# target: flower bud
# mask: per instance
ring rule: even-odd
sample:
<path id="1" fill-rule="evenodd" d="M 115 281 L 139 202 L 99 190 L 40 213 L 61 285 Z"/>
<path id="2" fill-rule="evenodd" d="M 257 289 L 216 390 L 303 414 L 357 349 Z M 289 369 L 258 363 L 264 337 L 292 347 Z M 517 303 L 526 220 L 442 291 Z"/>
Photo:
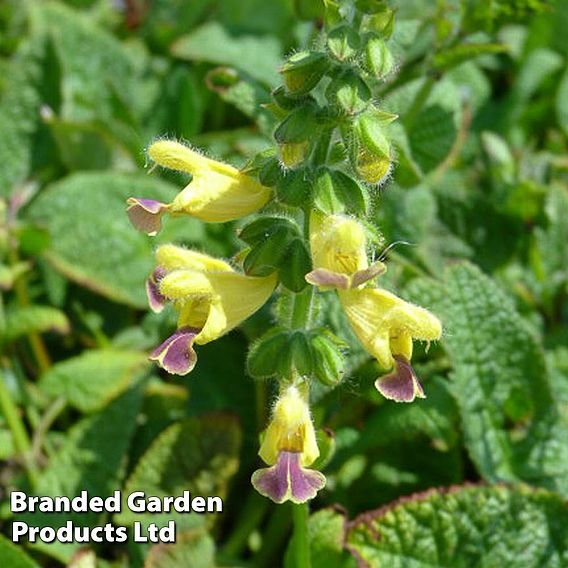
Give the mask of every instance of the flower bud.
<path id="1" fill-rule="evenodd" d="M 285 87 L 281 85 L 271 92 L 271 96 L 275 103 L 280 107 L 285 110 L 291 110 L 295 108 L 300 104 L 302 104 L 303 100 L 304 99 L 291 97 L 287 92 Z"/>
<path id="2" fill-rule="evenodd" d="M 372 95 L 369 87 L 359 75 L 352 71 L 347 71 L 334 78 L 326 89 L 326 97 L 330 104 L 334 105 L 340 113 L 351 115 L 359 113 L 365 110 Z"/>
<path id="3" fill-rule="evenodd" d="M 373 76 L 378 79 L 382 79 L 388 76 L 392 71 L 395 64 L 394 59 L 384 40 L 373 33 L 366 42 L 364 52 L 364 65 L 366 70 Z"/>
<path id="4" fill-rule="evenodd" d="M 309 376 L 312 372 L 312 352 L 304 331 L 296 331 L 291 336 L 288 348 L 288 364 L 286 369 L 281 369 L 285 377 L 295 372 L 301 376 Z"/>
<path id="5" fill-rule="evenodd" d="M 336 386 L 342 379 L 345 372 L 345 361 L 338 340 L 326 334 L 319 333 L 311 338 L 311 342 L 313 362 L 312 373 L 321 383 L 327 386 Z"/>
<path id="6" fill-rule="evenodd" d="M 314 186 L 314 203 L 318 209 L 328 214 L 334 214 L 346 211 L 352 212 L 356 214 L 366 214 L 368 197 L 365 191 L 357 181 L 345 173 L 338 170 L 332 170 L 325 168 L 321 168 L 318 172 Z"/>
<path id="7" fill-rule="evenodd" d="M 279 146 L 279 154 L 282 164 L 288 168 L 292 168 L 300 164 L 307 158 L 310 147 L 310 139 L 313 134 L 317 120 L 315 115 L 316 109 L 315 105 L 308 103 L 295 109 L 279 124 L 274 133 L 274 137 Z"/>
<path id="8" fill-rule="evenodd" d="M 290 244 L 287 249 L 285 256 L 285 265 L 279 274 L 280 281 L 288 289 L 296 293 L 300 292 L 306 287 L 307 283 L 305 279 L 306 275 L 312 268 L 311 258 L 303 240 L 299 238 L 295 238 Z"/>
<path id="9" fill-rule="evenodd" d="M 287 250 L 288 244 L 288 234 L 286 228 L 280 228 L 271 234 L 270 237 L 263 240 L 254 246 L 247 255 L 244 261 L 243 266 L 245 273 L 250 276 L 266 276 L 274 272 L 279 266 Z"/>
<path id="10" fill-rule="evenodd" d="M 282 354 L 287 348 L 289 340 L 289 332 L 277 328 L 271 330 L 253 344 L 247 358 L 247 371 L 252 377 L 260 379 L 273 377 L 280 373 L 280 361 Z"/>
<path id="11" fill-rule="evenodd" d="M 350 149 L 350 156 L 354 167 L 361 178 L 368 183 L 381 183 L 390 171 L 393 159 L 393 153 L 392 146 L 385 133 L 385 127 L 398 117 L 373 109 L 359 116 L 354 127 L 351 138 L 347 141 Z"/>
<path id="12" fill-rule="evenodd" d="M 277 127 L 274 133 L 274 137 L 277 143 L 281 144 L 298 143 L 306 141 L 313 135 L 314 128 L 316 124 L 316 106 L 312 103 L 306 103 L 292 111 Z"/>
<path id="13" fill-rule="evenodd" d="M 286 169 L 292 169 L 304 162 L 308 155 L 310 146 L 309 141 L 305 141 L 298 143 L 291 143 L 279 144 L 279 155 L 281 163 Z"/>
<path id="14" fill-rule="evenodd" d="M 350 25 L 342 25 L 335 28 L 328 33 L 327 46 L 329 50 L 337 60 L 342 61 L 348 60 L 355 57 L 360 47 L 360 36 Z"/>
<path id="15" fill-rule="evenodd" d="M 325 54 L 319 52 L 301 51 L 291 56 L 280 69 L 286 87 L 289 93 L 296 96 L 304 95 L 310 92 L 319 82 L 327 70 L 329 64 Z"/>
<path id="16" fill-rule="evenodd" d="M 310 194 L 311 188 L 311 182 L 307 172 L 304 168 L 283 173 L 279 178 L 276 184 L 275 190 L 276 196 L 279 202 L 295 207 L 302 206 L 307 200 Z"/>

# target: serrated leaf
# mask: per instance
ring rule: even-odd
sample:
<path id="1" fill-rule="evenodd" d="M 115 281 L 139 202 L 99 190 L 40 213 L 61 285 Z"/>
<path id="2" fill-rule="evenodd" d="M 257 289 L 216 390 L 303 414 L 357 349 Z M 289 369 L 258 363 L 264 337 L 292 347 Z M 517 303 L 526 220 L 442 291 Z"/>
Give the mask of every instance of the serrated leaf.
<path id="1" fill-rule="evenodd" d="M 270 85 L 275 85 L 278 81 L 278 75 L 276 70 L 281 60 L 281 47 L 277 38 L 269 36 L 231 36 L 223 26 L 215 21 L 203 25 L 177 40 L 172 47 L 172 52 L 174 56 L 192 61 L 202 61 L 222 65 L 227 65 L 241 69 L 253 77 Z"/>
<path id="2" fill-rule="evenodd" d="M 51 239 L 51 247 L 44 254 L 48 261 L 60 272 L 72 280 L 113 300 L 142 308 L 147 304 L 144 291 L 144 281 L 153 268 L 153 249 L 156 243 L 167 239 L 166 227 L 154 240 L 136 231 L 129 222 L 126 213 L 126 200 L 129 196 L 137 195 L 169 202 L 177 192 L 175 188 L 164 182 L 142 175 L 134 175 L 105 172 L 74 174 L 47 187 L 29 209 L 30 218 L 48 229 Z"/>
<path id="3" fill-rule="evenodd" d="M 11 342 L 31 333 L 40 333 L 48 331 L 56 332 L 62 334 L 68 333 L 70 328 L 69 321 L 65 313 L 56 308 L 48 306 L 31 305 L 10 310 L 7 312 L 5 322 L 5 330 L 2 339 L 3 342 Z"/>
<path id="4" fill-rule="evenodd" d="M 369 417 L 357 443 L 357 448 L 362 451 L 366 451 L 370 448 L 377 447 L 393 442 L 411 439 L 425 435 L 431 439 L 434 446 L 440 449 L 446 450 L 456 444 L 458 440 L 458 412 L 455 402 L 450 394 L 447 382 L 438 378 L 427 382 L 428 398 L 415 405 L 390 405 L 380 408 Z"/>
<path id="5" fill-rule="evenodd" d="M 552 489 L 568 496 L 568 449 L 564 442 L 568 434 L 568 427 L 559 409 L 548 378 L 543 349 L 530 329 L 516 311 L 511 300 L 498 285 L 473 265 L 463 263 L 452 267 L 446 271 L 445 286 L 433 286 L 425 281 L 415 283 L 411 296 L 430 308 L 441 317 L 445 330 L 444 340 L 453 366 L 451 377 L 453 382 L 452 389 L 458 402 L 466 446 L 473 460 L 483 477 L 489 481 L 514 481 L 521 480 Z"/>
<path id="6" fill-rule="evenodd" d="M 184 566 L 195 568 L 215 568 L 215 544 L 211 536 L 201 529 L 196 529 L 177 534 L 175 544 L 159 544 L 150 548 L 148 555 L 144 564 L 144 568 L 178 568 Z"/>
<path id="7" fill-rule="evenodd" d="M 7 568 L 39 568 L 38 564 L 24 552 L 21 546 L 17 546 L 2 535 L 0 533 L 0 565 L 4 566 Z"/>
<path id="8" fill-rule="evenodd" d="M 562 568 L 568 561 L 568 508 L 561 498 L 548 492 L 521 487 L 456 487 L 448 490 L 437 490 L 411 497 L 385 508 L 365 513 L 352 522 L 347 538 L 347 545 L 357 558 L 361 567 L 387 566 L 394 568 L 413 566 L 435 568 L 440 567 L 465 568 L 474 566 L 495 567 L 504 566 Z"/>
<path id="9" fill-rule="evenodd" d="M 454 123 L 453 113 L 436 104 L 426 107 L 416 118 L 409 131 L 408 136 L 413 157 L 422 170 L 427 173 L 439 165 L 448 154 L 452 147 L 457 134 L 457 130 Z"/>
<path id="10" fill-rule="evenodd" d="M 143 370 L 149 366 L 146 354 L 134 351 L 123 351 L 106 349 L 86 351 L 77 357 L 73 357 L 52 366 L 41 378 L 39 386 L 44 393 L 52 397 L 63 397 L 72 406 L 83 412 L 92 412 L 102 407 L 129 387 L 136 377 L 139 377 Z"/>
<path id="11" fill-rule="evenodd" d="M 126 484 L 123 494 L 123 498 L 135 491 L 143 491 L 148 495 L 162 496 L 171 495 L 182 495 L 184 490 L 189 490 L 192 496 L 220 496 L 223 500 L 227 491 L 227 483 L 238 468 L 241 434 L 238 422 L 231 414 L 211 414 L 205 416 L 188 418 L 169 427 L 161 433 L 140 460 Z M 161 525 L 175 519 L 178 530 L 201 526 L 204 522 L 213 523 L 216 514 L 188 515 L 173 512 L 167 513 L 134 513 L 124 504 L 121 513 L 116 516 L 116 522 L 123 524 L 131 524 L 135 521 L 140 521 L 145 524 L 152 522 Z"/>

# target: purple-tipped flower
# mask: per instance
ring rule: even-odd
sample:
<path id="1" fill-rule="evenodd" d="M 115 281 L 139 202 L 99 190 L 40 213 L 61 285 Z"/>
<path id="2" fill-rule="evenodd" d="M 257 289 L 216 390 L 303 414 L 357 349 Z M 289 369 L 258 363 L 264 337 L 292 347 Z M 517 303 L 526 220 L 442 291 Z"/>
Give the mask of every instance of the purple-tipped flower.
<path id="1" fill-rule="evenodd" d="M 255 471 L 251 480 L 254 487 L 259 493 L 278 503 L 290 500 L 295 503 L 302 503 L 315 497 L 318 491 L 324 487 L 326 480 L 324 475 L 319 471 L 303 468 L 301 464 L 301 452 L 280 451 L 276 465 Z"/>
<path id="2" fill-rule="evenodd" d="M 135 228 L 152 236 L 156 235 L 161 227 L 161 216 L 168 210 L 169 206 L 160 202 L 155 200 L 131 197 L 127 201 L 128 205 L 127 212 L 131 222 Z"/>
<path id="3" fill-rule="evenodd" d="M 161 312 L 165 302 L 170 302 L 178 313 L 178 331 L 158 347 L 149 357 L 171 374 L 185 375 L 192 370 L 196 361 L 193 344 L 202 345 L 218 338 L 238 325 L 263 305 L 272 293 L 277 282 L 276 273 L 263 277 L 252 277 L 237 272 L 226 262 L 199 252 L 168 244 L 157 247 L 157 267 L 146 282 L 146 290 L 150 306 L 154 312 Z"/>
<path id="4" fill-rule="evenodd" d="M 278 503 L 289 500 L 299 504 L 315 497 L 316 493 L 325 486 L 325 476 L 318 471 L 307 469 L 319 456 L 319 451 L 308 405 L 299 388 L 295 386 L 288 386 L 274 406 L 271 421 L 266 431 L 259 453 L 264 462 L 273 467 L 258 469 L 251 478 L 252 484 L 258 492 Z"/>
<path id="5" fill-rule="evenodd" d="M 394 370 L 390 373 L 375 380 L 375 386 L 380 393 L 387 398 L 399 402 L 412 402 L 416 397 L 421 398 L 426 398 L 423 389 L 409 361 L 401 355 L 394 355 L 395 365 Z"/>
<path id="6" fill-rule="evenodd" d="M 229 165 L 207 158 L 189 147 L 171 140 L 158 140 L 148 147 L 148 156 L 156 164 L 163 167 L 188 173 L 192 176 L 190 183 L 167 205 L 151 199 L 129 198 L 127 211 L 134 227 L 153 236 L 160 230 L 162 215 L 167 212 L 173 216 L 188 215 L 209 222 L 225 222 L 243 217 L 259 209 L 267 203 L 272 194 L 268 188 L 261 185 L 256 179 Z"/>
<path id="7" fill-rule="evenodd" d="M 160 291 L 159 286 L 160 280 L 168 273 L 165 269 L 159 266 L 158 265 L 146 282 L 146 292 L 150 308 L 155 313 L 160 313 L 163 309 L 167 300 Z"/>
<path id="8" fill-rule="evenodd" d="M 193 369 L 197 361 L 197 357 L 193 348 L 193 342 L 195 338 L 202 330 L 186 327 L 177 330 L 174 334 L 169 337 L 152 352 L 149 358 L 157 363 L 169 373 L 179 375 L 186 375 Z"/>

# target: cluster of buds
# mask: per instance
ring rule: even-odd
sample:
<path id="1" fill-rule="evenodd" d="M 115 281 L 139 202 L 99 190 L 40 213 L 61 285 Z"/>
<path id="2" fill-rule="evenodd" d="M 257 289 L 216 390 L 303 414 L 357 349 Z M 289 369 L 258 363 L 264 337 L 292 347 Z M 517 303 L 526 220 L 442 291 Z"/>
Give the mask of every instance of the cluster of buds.
<path id="1" fill-rule="evenodd" d="M 160 231 L 163 215 L 187 215 L 209 222 L 225 222 L 255 214 L 255 218 L 243 226 L 238 235 L 245 248 L 230 262 L 175 245 L 162 245 L 156 249 L 156 266 L 146 285 L 150 308 L 159 313 L 168 302 L 178 314 L 177 330 L 151 353 L 150 358 L 169 373 L 186 376 L 196 365 L 195 345 L 205 344 L 232 330 L 266 303 L 275 291 L 279 294 L 277 324 L 253 344 L 247 362 L 249 374 L 258 379 L 276 378 L 279 387 L 270 422 L 263 435 L 259 455 L 268 466 L 253 473 L 252 484 L 262 494 L 279 503 L 288 500 L 298 503 L 311 499 L 325 486 L 324 474 L 308 467 L 322 463 L 308 403 L 311 381 L 318 381 L 328 390 L 340 383 L 345 373 L 345 343 L 319 322 L 314 308 L 319 291 L 334 292 L 356 336 L 382 370 L 374 385 L 386 398 L 404 403 L 426 395 L 411 365 L 413 340 L 432 341 L 441 338 L 441 322 L 426 310 L 405 301 L 375 284 L 387 267 L 381 262 L 369 263 L 369 192 L 386 178 L 393 165 L 393 151 L 387 127 L 397 116 L 381 111 L 372 99 L 373 83 L 390 75 L 394 65 L 388 46 L 395 13 L 381 0 L 325 0 L 325 28 L 317 48 L 293 54 L 282 66 L 283 85 L 273 92 L 273 103 L 269 105 L 279 122 L 274 131 L 275 151 L 261 153 L 241 170 L 211 159 L 185 145 L 169 140 L 156 141 L 148 149 L 148 157 L 157 165 L 192 175 L 189 183 L 170 204 L 144 197 L 128 199 L 128 212 L 133 225 L 152 236 Z"/>

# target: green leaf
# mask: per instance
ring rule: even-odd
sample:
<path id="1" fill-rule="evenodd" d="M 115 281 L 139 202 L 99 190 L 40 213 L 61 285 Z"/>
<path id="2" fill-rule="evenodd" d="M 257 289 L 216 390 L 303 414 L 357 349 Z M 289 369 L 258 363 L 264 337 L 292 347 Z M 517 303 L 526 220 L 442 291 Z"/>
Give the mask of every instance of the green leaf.
<path id="1" fill-rule="evenodd" d="M 503 53 L 507 51 L 507 46 L 499 44 L 489 43 L 463 43 L 439 52 L 434 55 L 433 60 L 434 67 L 441 71 L 446 71 L 455 67 L 465 62 L 484 55 Z"/>
<path id="2" fill-rule="evenodd" d="M 34 36 L 23 41 L 18 51 L 10 62 L 6 74 L 9 78 L 0 103 L 0 164 L 0 195 L 5 196 L 10 195 L 15 185 L 24 181 L 31 171 L 33 155 L 33 139 L 37 130 L 41 100 L 39 85 L 43 76 L 42 66 L 45 52 L 45 38 L 41 36 Z"/>
<path id="3" fill-rule="evenodd" d="M 141 308 L 146 306 L 144 281 L 153 268 L 152 254 L 156 241 L 161 242 L 168 239 L 167 230 L 170 224 L 169 220 L 160 235 L 154 240 L 136 231 L 129 222 L 126 213 L 126 199 L 133 195 L 169 202 L 176 193 L 175 188 L 161 181 L 140 174 L 134 175 L 105 172 L 75 174 L 53 184 L 44 191 L 28 210 L 31 219 L 46 227 L 50 234 L 52 247 L 44 253 L 48 261 L 59 271 L 72 280 L 113 300 Z M 192 220 L 186 219 L 184 224 L 187 230 L 193 229 Z"/>
<path id="4" fill-rule="evenodd" d="M 568 195 L 564 186 L 560 185 L 553 185 L 548 188 L 544 210 L 546 221 L 545 227 L 536 227 L 534 233 L 534 243 L 532 253 L 532 265 L 537 279 L 541 282 L 544 289 L 544 300 L 549 306 L 555 296 L 568 280 Z"/>
<path id="5" fill-rule="evenodd" d="M 467 568 L 475 566 L 495 567 L 504 566 L 562 568 L 568 561 L 568 508 L 561 498 L 548 492 L 521 487 L 458 487 L 447 490 L 436 490 L 409 498 L 385 508 L 365 513 L 351 523 L 346 544 L 358 560 L 361 567 L 387 566 L 391 568 L 423 567 L 434 568 L 438 567 Z"/>
<path id="6" fill-rule="evenodd" d="M 452 147 L 457 134 L 452 112 L 436 104 L 427 107 L 417 116 L 408 133 L 408 138 L 414 159 L 424 172 L 429 172 L 439 165 L 448 154 Z"/>
<path id="7" fill-rule="evenodd" d="M 344 544 L 346 529 L 346 520 L 343 515 L 332 509 L 324 509 L 310 516 L 308 523 L 308 530 L 310 545 L 310 550 L 311 564 L 312 568 L 345 568 L 348 566 L 355 566 L 354 559 L 350 557 L 345 549 Z"/>
<path id="8" fill-rule="evenodd" d="M 411 296 L 430 308 L 441 318 L 446 331 L 444 339 L 453 367 L 451 375 L 453 392 L 458 402 L 466 446 L 481 475 L 489 481 L 510 481 L 523 480 L 568 495 L 568 448 L 564 442 L 568 434 L 568 428 L 559 408 L 548 378 L 543 349 L 530 329 L 516 311 L 511 300 L 498 285 L 473 265 L 462 263 L 448 269 L 445 276 L 445 286 L 437 286 L 428 281 L 416 282 L 409 290 Z"/>
<path id="9" fill-rule="evenodd" d="M 51 2 L 40 6 L 39 14 L 47 26 L 60 67 L 61 79 L 61 118 L 81 122 L 102 118 L 110 122 L 113 118 L 117 119 L 117 97 L 123 97 L 125 101 L 131 98 L 134 87 L 133 77 L 134 67 L 132 62 L 120 42 L 107 32 L 95 25 L 92 19 L 59 3 Z"/>
<path id="10" fill-rule="evenodd" d="M 347 523 L 345 515 L 331 508 L 327 508 L 319 511 L 309 517 L 308 524 L 309 555 L 311 568 L 355 568 L 356 564 L 355 560 L 346 549 L 344 545 Z M 288 545 L 284 564 L 285 568 L 296 568 L 296 562 L 294 555 L 295 537 L 293 537 Z"/>
<path id="11" fill-rule="evenodd" d="M 458 441 L 458 412 L 455 402 L 450 394 L 447 382 L 438 377 L 425 383 L 427 398 L 418 404 L 380 406 L 368 419 L 356 447 L 363 451 L 396 441 L 410 440 L 417 437 L 425 435 L 430 439 L 433 446 L 439 449 L 446 450 L 456 445 Z M 380 431 L 381 435 L 377 436 Z"/>
<path id="12" fill-rule="evenodd" d="M 147 357 L 144 353 L 133 351 L 103 350 L 91 350 L 54 365 L 42 376 L 38 386 L 46 394 L 53 397 L 64 397 L 68 403 L 83 412 L 92 412 L 104 406 L 111 400 L 126 390 L 149 364 Z"/>
<path id="13" fill-rule="evenodd" d="M 31 305 L 10 310 L 7 312 L 5 322 L 5 331 L 2 338 L 2 342 L 11 342 L 31 333 L 38 333 L 50 331 L 65 334 L 69 332 L 70 326 L 67 316 L 59 309 L 48 306 Z"/>
<path id="14" fill-rule="evenodd" d="M 152 547 L 149 552 L 144 565 L 145 568 L 178 568 L 184 566 L 195 568 L 215 568 L 215 544 L 212 538 L 203 529 L 193 529 L 195 530 L 186 531 L 176 535 L 176 542 L 173 544 L 159 544 Z"/>
<path id="15" fill-rule="evenodd" d="M 227 492 L 227 483 L 237 470 L 241 439 L 240 428 L 237 421 L 231 414 L 211 414 L 197 418 L 188 418 L 169 427 L 161 433 L 140 460 L 126 484 L 123 494 L 123 498 L 135 491 L 144 491 L 148 496 L 182 495 L 184 490 L 189 490 L 192 497 L 201 496 L 219 496 L 223 499 Z M 123 524 L 131 524 L 135 521 L 164 525 L 172 519 L 176 521 L 178 529 L 199 526 L 205 522 L 212 523 L 217 514 L 187 515 L 173 512 L 167 513 L 132 513 L 124 503 L 121 513 L 116 516 L 116 522 Z"/>
<path id="16" fill-rule="evenodd" d="M 562 67 L 563 59 L 561 55 L 547 48 L 543 48 L 530 51 L 519 73 L 518 73 L 514 87 L 514 93 L 523 101 L 528 101 L 532 95 L 534 95 L 545 80 Z"/>
<path id="17" fill-rule="evenodd" d="M 49 496 L 64 495 L 72 497 L 85 490 L 92 496 L 108 497 L 120 487 L 126 463 L 126 456 L 136 424 L 136 419 L 142 400 L 141 388 L 134 388 L 117 398 L 101 411 L 81 420 L 68 431 L 56 454 L 51 458 L 47 467 L 41 474 L 34 494 Z M 70 519 L 77 526 L 95 526 L 100 519 L 100 515 L 96 513 L 48 513 L 34 512 L 22 514 L 20 519 L 34 526 L 50 526 L 56 528 L 62 526 Z M 56 542 L 37 546 L 48 554 L 67 562 L 79 544 L 61 544 Z"/>
<path id="18" fill-rule="evenodd" d="M 17 546 L 7 539 L 7 538 L 0 534 L 0 564 L 8 568 L 39 568 L 39 565 L 24 552 L 21 546 Z"/>
<path id="19" fill-rule="evenodd" d="M 244 71 L 253 77 L 270 85 L 278 84 L 278 75 L 276 70 L 281 60 L 281 49 L 280 42 L 274 37 L 268 35 L 264 36 L 255 36 L 247 35 L 235 37 L 230 35 L 224 27 L 216 22 L 210 22 L 194 30 L 176 41 L 172 47 L 173 56 L 192 61 L 199 61 L 235 67 Z"/>
<path id="20" fill-rule="evenodd" d="M 223 100 L 232 105 L 248 117 L 254 119 L 263 133 L 270 136 L 274 127 L 275 121 L 273 114 L 265 108 L 271 100 L 269 91 L 258 82 L 245 74 L 239 72 L 232 68 L 222 67 L 214 69 L 208 73 L 206 79 L 208 87 L 219 95 Z"/>
<path id="21" fill-rule="evenodd" d="M 568 135 L 568 67 L 564 73 L 560 82 L 556 96 L 556 113 L 558 118 L 558 122 L 564 131 L 565 134 Z"/>

